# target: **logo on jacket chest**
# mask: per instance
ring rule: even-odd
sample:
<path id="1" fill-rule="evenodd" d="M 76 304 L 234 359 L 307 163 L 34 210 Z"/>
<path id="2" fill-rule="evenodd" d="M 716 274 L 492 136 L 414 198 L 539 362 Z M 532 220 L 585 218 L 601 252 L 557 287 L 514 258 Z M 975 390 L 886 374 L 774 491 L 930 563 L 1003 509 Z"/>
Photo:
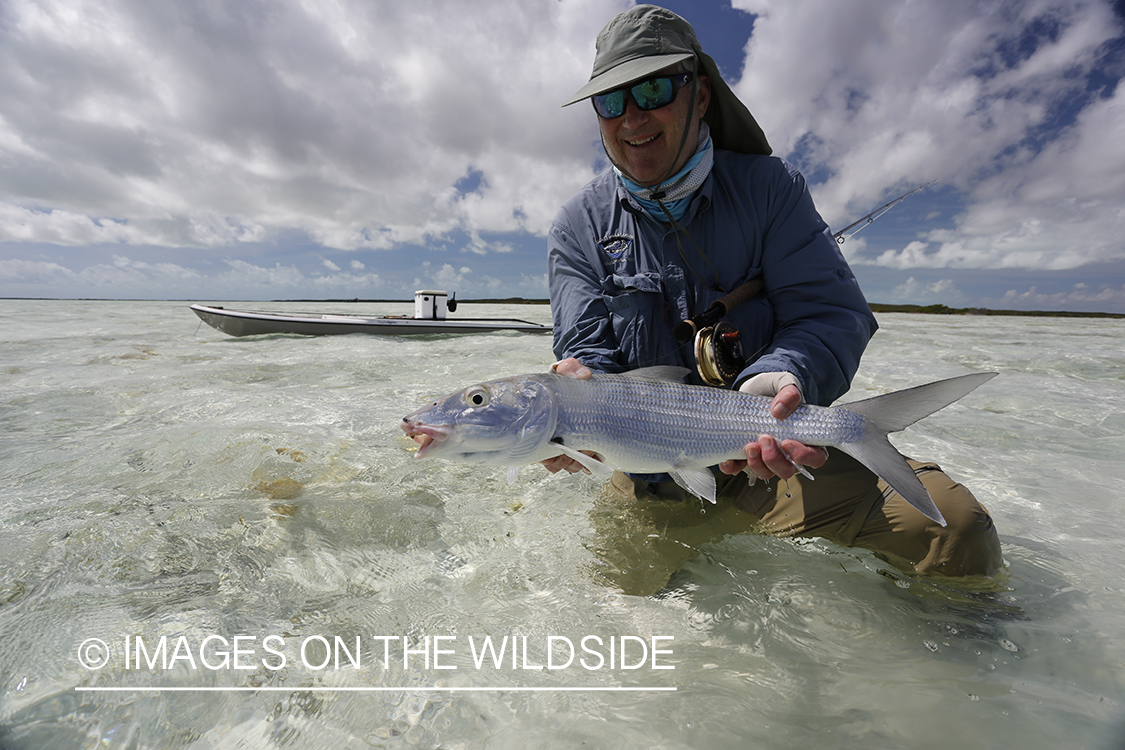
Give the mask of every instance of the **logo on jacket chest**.
<path id="1" fill-rule="evenodd" d="M 631 235 L 618 233 L 614 233 L 606 236 L 598 240 L 598 244 L 606 255 L 615 262 L 620 260 L 633 244 L 635 238 Z"/>

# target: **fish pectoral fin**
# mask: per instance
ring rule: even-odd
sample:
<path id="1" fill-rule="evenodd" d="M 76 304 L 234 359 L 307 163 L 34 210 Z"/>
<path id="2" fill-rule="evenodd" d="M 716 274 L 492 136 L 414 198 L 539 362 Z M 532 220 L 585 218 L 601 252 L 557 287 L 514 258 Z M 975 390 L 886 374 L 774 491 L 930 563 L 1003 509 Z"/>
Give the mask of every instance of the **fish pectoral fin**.
<path id="1" fill-rule="evenodd" d="M 554 447 L 561 453 L 571 457 L 594 474 L 602 476 L 609 476 L 613 474 L 613 469 L 603 462 L 586 454 L 568 447 L 561 444 L 554 444 Z"/>
<path id="2" fill-rule="evenodd" d="M 676 484 L 697 497 L 705 499 L 712 503 L 716 503 L 716 485 L 715 478 L 710 470 L 683 466 L 672 467 L 669 472 Z"/>
<path id="3" fill-rule="evenodd" d="M 507 468 L 507 481 L 509 486 L 514 486 L 520 472 L 521 466 L 514 465 Z"/>

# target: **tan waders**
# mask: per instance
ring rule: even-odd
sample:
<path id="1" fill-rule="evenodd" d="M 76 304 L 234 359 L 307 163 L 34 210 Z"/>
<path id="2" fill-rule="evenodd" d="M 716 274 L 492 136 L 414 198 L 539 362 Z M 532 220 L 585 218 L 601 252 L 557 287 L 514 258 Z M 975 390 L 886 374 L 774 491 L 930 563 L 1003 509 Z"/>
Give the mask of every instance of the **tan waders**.
<path id="1" fill-rule="evenodd" d="M 611 484 L 617 495 L 607 507 L 595 509 L 595 526 L 607 531 L 606 524 L 618 525 L 622 541 L 594 551 L 607 567 L 606 575 L 630 594 L 645 592 L 697 554 L 695 547 L 730 535 L 754 531 L 788 537 L 821 537 L 846 546 L 863 547 L 902 569 L 948 576 L 990 576 L 1002 565 L 999 540 L 989 514 L 964 486 L 951 480 L 936 464 L 909 461 L 948 523 L 944 528 L 924 516 L 865 467 L 844 453 L 829 448 L 829 461 L 814 472 L 815 482 L 800 477 L 749 484 L 747 475 L 717 475 L 719 501 L 715 506 L 693 497 L 672 482 L 646 483 L 617 472 Z M 644 502 L 621 505 L 628 494 Z M 612 522 L 605 514 L 616 514 Z"/>

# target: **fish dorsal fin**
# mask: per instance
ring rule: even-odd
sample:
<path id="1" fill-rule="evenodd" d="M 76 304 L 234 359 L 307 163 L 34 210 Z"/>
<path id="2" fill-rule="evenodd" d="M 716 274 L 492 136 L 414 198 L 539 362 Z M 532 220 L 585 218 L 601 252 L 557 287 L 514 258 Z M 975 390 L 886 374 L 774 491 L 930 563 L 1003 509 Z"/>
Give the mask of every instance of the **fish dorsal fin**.
<path id="1" fill-rule="evenodd" d="M 621 374 L 627 377 L 677 382 L 684 382 L 691 371 L 687 368 L 672 366 L 655 366 L 636 369 Z"/>

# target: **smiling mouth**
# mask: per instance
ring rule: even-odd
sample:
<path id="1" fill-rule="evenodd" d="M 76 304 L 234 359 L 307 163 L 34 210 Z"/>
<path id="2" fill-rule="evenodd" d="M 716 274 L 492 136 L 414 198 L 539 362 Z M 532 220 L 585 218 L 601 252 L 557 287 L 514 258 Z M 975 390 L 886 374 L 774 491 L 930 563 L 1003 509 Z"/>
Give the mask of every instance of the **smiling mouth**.
<path id="1" fill-rule="evenodd" d="M 631 146 L 635 147 L 639 147 L 644 146 L 656 140 L 660 136 L 657 134 L 649 137 L 637 140 L 627 140 L 624 142 Z"/>

